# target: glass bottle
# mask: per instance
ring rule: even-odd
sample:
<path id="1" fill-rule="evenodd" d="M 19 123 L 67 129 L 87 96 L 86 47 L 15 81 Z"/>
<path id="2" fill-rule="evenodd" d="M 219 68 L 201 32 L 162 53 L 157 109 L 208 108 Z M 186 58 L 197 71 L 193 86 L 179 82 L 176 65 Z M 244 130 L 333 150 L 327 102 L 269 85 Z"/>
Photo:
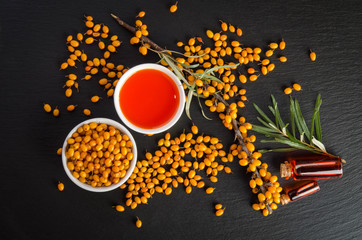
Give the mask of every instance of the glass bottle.
<path id="1" fill-rule="evenodd" d="M 295 180 L 310 180 L 317 179 L 340 178 L 343 173 L 342 162 L 341 158 L 337 157 L 331 157 L 323 155 L 311 155 L 309 156 L 305 156 L 291 157 L 286 161 L 280 165 L 280 173 L 281 177 L 285 177 L 287 180 L 291 177 Z"/>
<path id="2" fill-rule="evenodd" d="M 283 188 L 285 193 L 281 195 L 280 200 L 283 206 L 284 205 L 290 203 L 288 202 L 293 202 L 300 199 L 312 194 L 320 190 L 320 188 L 317 182 L 315 181 L 301 181 L 294 185 Z"/>

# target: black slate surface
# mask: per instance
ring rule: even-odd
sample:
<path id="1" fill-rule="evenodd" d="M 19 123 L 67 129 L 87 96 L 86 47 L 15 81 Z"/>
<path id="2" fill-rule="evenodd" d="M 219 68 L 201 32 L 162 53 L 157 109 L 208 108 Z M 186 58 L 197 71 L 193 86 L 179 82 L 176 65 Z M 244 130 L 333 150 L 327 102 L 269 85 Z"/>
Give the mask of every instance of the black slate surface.
<path id="1" fill-rule="evenodd" d="M 362 239 L 361 182 L 362 87 L 361 72 L 362 2 L 358 1 L 201 1 L 180 0 L 178 12 L 171 15 L 168 10 L 174 1 L 0 1 L 0 97 L 1 126 L 0 149 L 1 239 L 356 239 Z M 323 100 L 321 115 L 324 142 L 328 150 L 346 159 L 343 179 L 320 180 L 321 191 L 301 201 L 281 207 L 267 218 L 252 210 L 250 206 L 254 198 L 248 186 L 249 177 L 236 161 L 230 164 L 234 175 L 221 175 L 214 194 L 207 195 L 198 189 L 187 195 L 180 187 L 170 196 L 155 194 L 148 205 L 141 206 L 134 210 L 127 209 L 124 213 L 117 213 L 111 206 L 123 200 L 125 192 L 120 190 L 100 194 L 87 192 L 74 185 L 65 175 L 60 159 L 55 153 L 70 129 L 85 118 L 80 112 L 70 114 L 62 112 L 61 118 L 56 119 L 42 111 L 43 102 L 63 106 L 71 102 L 92 108 L 95 117 L 106 117 L 119 120 L 114 110 L 112 101 L 105 101 L 95 106 L 89 103 L 89 97 L 101 91 L 96 83 L 81 84 L 82 93 L 69 101 L 63 97 L 64 72 L 58 71 L 60 63 L 67 55 L 64 43 L 67 34 L 74 34 L 83 27 L 82 17 L 85 13 L 94 16 L 97 21 L 106 23 L 125 43 L 113 60 L 131 67 L 137 64 L 157 61 L 156 55 L 140 56 L 135 47 L 130 47 L 128 41 L 130 34 L 118 26 L 110 17 L 111 12 L 132 23 L 139 10 L 145 10 L 151 38 L 162 46 L 176 49 L 175 43 L 179 40 L 184 41 L 192 36 L 200 35 L 206 39 L 204 33 L 206 29 L 218 29 L 220 19 L 241 27 L 244 32 L 243 40 L 244 45 L 266 47 L 269 42 L 285 39 L 287 46 L 284 52 L 288 59 L 287 63 L 277 65 L 273 73 L 254 82 L 245 84 L 249 101 L 242 113 L 250 122 L 255 122 L 256 114 L 251 105 L 251 101 L 265 107 L 273 93 L 280 103 L 282 113 L 287 113 L 288 99 L 281 90 L 295 80 L 303 86 L 303 92 L 297 94 L 307 119 L 311 117 L 315 97 L 321 92 Z M 219 137 L 228 148 L 234 137 L 222 127 L 215 114 L 208 114 L 216 120 L 210 121 L 203 119 L 196 102 L 191 107 L 193 120 L 203 132 Z M 133 132 L 139 146 L 139 155 L 144 154 L 145 149 L 153 150 L 160 135 L 149 137 Z M 262 157 L 271 167 L 272 173 L 277 174 L 279 164 L 285 155 L 279 154 L 267 154 Z M 185 115 L 170 132 L 175 134 L 190 126 L 191 122 Z M 213 207 L 217 201 L 227 207 L 223 217 L 215 217 Z M 312 63 L 307 55 L 310 48 L 317 52 L 317 61 Z M 56 187 L 58 179 L 65 184 L 65 192 L 59 192 Z M 134 223 L 137 215 L 143 222 L 143 228 L 137 229 Z M 258 148 L 265 147 L 260 143 L 255 143 Z"/>

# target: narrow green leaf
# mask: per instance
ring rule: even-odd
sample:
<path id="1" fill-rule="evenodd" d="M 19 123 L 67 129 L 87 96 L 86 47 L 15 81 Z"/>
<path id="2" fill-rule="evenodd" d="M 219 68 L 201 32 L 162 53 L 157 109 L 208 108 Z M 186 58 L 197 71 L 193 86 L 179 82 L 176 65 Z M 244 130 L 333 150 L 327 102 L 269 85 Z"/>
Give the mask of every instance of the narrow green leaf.
<path id="1" fill-rule="evenodd" d="M 275 112 L 273 107 L 269 105 L 268 107 L 271 112 L 273 115 L 274 116 L 275 116 Z"/>
<path id="2" fill-rule="evenodd" d="M 297 122 L 299 122 L 299 124 L 302 129 L 302 130 L 305 134 L 308 139 L 311 140 L 310 133 L 310 132 L 303 117 L 299 104 L 296 98 L 295 101 L 295 107 L 297 119 Z"/>
<path id="3" fill-rule="evenodd" d="M 215 67 L 205 70 L 204 74 L 208 74 L 215 71 L 216 70 L 224 68 L 224 69 L 227 68 L 232 68 L 236 67 L 240 65 L 240 63 L 232 65 L 224 65 Z"/>
<path id="4" fill-rule="evenodd" d="M 297 148 L 287 147 L 283 148 L 282 148 L 266 149 L 259 150 L 257 151 L 263 153 L 270 152 L 287 152 L 299 150 Z"/>
<path id="5" fill-rule="evenodd" d="M 176 63 L 181 65 L 182 67 L 189 68 L 196 68 L 200 66 L 200 64 L 196 64 L 190 65 L 183 64 L 177 61 L 176 62 Z"/>
<path id="6" fill-rule="evenodd" d="M 254 107 L 257 111 L 263 118 L 266 122 L 274 124 L 268 116 L 267 118 L 267 116 L 254 102 L 253 105 Z"/>
<path id="7" fill-rule="evenodd" d="M 163 54 L 163 58 L 172 69 L 178 78 L 188 85 L 190 85 L 180 70 L 170 58 L 164 55 Z"/>
<path id="8" fill-rule="evenodd" d="M 280 141 L 274 140 L 260 140 L 261 143 L 277 143 Z"/>
<path id="9" fill-rule="evenodd" d="M 311 123 L 310 134 L 313 139 L 314 129 L 315 120 L 317 116 L 317 115 L 319 112 L 320 107 L 322 103 L 321 96 L 322 95 L 318 94 L 318 97 L 317 97 L 313 113 Z M 316 127 L 317 129 L 317 126 Z"/>
<path id="10" fill-rule="evenodd" d="M 203 110 L 203 106 L 202 105 L 199 96 L 198 99 L 197 97 L 198 101 L 202 114 L 204 117 L 205 118 L 208 120 L 213 120 L 211 118 L 207 117 Z"/>
<path id="11" fill-rule="evenodd" d="M 278 138 L 279 139 L 275 139 L 280 143 L 285 144 L 291 147 L 295 148 L 302 149 L 310 151 L 314 150 L 313 149 L 301 143 L 294 142 L 288 139 L 284 139 Z"/>
<path id="12" fill-rule="evenodd" d="M 295 117 L 294 119 L 295 115 L 294 106 L 294 102 L 291 96 L 290 99 L 290 115 L 291 123 L 292 133 L 295 138 Z"/>
<path id="13" fill-rule="evenodd" d="M 320 140 L 318 141 L 322 142 L 322 132 L 321 127 L 320 116 L 319 112 L 318 112 L 315 119 L 316 136 L 317 140 Z"/>
<path id="14" fill-rule="evenodd" d="M 273 130 L 274 131 L 276 130 L 273 128 L 271 128 L 271 126 L 259 117 L 257 117 L 258 121 L 264 125 L 266 127 Z"/>
<path id="15" fill-rule="evenodd" d="M 274 113 L 276 121 L 278 127 L 279 124 L 280 129 L 283 129 L 285 125 L 282 119 L 279 111 L 277 102 L 274 97 L 275 96 L 271 95 L 273 105 L 275 114 Z"/>
<path id="16" fill-rule="evenodd" d="M 188 96 L 187 94 L 187 99 L 185 107 L 185 110 L 186 114 L 191 121 L 192 119 L 190 115 L 190 105 L 192 100 L 193 94 L 193 90 L 189 89 Z M 192 88 L 195 88 L 196 84 L 194 83 L 192 86 Z"/>
<path id="17" fill-rule="evenodd" d="M 256 126 L 254 124 L 252 130 L 259 133 L 263 134 L 267 137 L 271 137 L 272 138 L 276 137 L 280 137 L 280 134 L 272 131 L 270 129 L 262 127 L 263 126 Z"/>

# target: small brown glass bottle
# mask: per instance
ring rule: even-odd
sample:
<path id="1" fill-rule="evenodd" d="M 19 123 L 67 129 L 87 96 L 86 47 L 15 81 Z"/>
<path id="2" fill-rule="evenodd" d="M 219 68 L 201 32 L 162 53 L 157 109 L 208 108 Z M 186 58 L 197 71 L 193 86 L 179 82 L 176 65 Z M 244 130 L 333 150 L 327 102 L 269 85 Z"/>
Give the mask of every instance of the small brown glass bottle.
<path id="1" fill-rule="evenodd" d="M 285 177 L 287 180 L 291 177 L 295 180 L 309 180 L 318 179 L 339 178 L 343 175 L 342 162 L 341 158 L 337 157 L 331 157 L 323 155 L 312 155 L 308 156 L 304 156 L 292 157 L 288 159 L 289 160 L 281 164 L 280 169 L 280 173 L 281 177 Z"/>
<path id="2" fill-rule="evenodd" d="M 284 190 L 285 194 L 282 194 L 280 198 L 280 202 L 284 205 L 290 203 L 288 202 L 293 202 L 316 192 L 320 190 L 320 188 L 317 182 L 315 181 L 301 181 L 294 185 L 287 187 L 284 188 Z"/>

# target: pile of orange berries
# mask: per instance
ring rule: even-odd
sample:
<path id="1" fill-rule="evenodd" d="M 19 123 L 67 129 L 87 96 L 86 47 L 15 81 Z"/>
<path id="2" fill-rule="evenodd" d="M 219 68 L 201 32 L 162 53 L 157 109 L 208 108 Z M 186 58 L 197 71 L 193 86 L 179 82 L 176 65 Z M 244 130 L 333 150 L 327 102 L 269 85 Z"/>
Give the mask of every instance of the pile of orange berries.
<path id="1" fill-rule="evenodd" d="M 67 141 L 67 148 L 65 153 L 67 160 L 67 166 L 73 176 L 83 183 L 87 183 L 93 187 L 109 186 L 117 183 L 125 176 L 133 158 L 132 147 L 133 145 L 127 134 L 122 134 L 119 130 L 112 126 L 103 123 L 99 124 L 95 122 L 91 123 L 82 125 Z"/>
<path id="2" fill-rule="evenodd" d="M 132 45 L 140 43 L 141 41 L 142 36 L 148 36 L 149 34 L 148 30 L 147 29 L 147 25 L 142 23 L 142 21 L 138 19 L 135 21 L 136 33 L 135 31 L 135 36 L 130 39 L 130 42 Z M 139 52 L 143 55 L 147 55 L 148 50 L 146 49 L 150 48 L 150 45 L 146 43 L 142 43 L 142 44 L 139 48 Z M 145 16 L 145 12 L 143 11 L 142 11 L 136 16 L 140 18 L 141 18 Z"/>
<path id="3" fill-rule="evenodd" d="M 87 29 L 85 33 L 79 33 L 67 36 L 66 41 L 68 51 L 70 54 L 67 60 L 60 65 L 60 70 L 67 70 L 71 68 L 77 68 L 78 63 L 82 63 L 82 69 L 84 66 L 85 73 L 81 80 L 85 80 L 87 81 L 101 74 L 106 76 L 97 80 L 100 86 L 102 86 L 106 92 L 107 97 L 112 97 L 119 78 L 128 70 L 121 64 L 117 65 L 108 60 L 111 56 L 113 54 L 117 52 L 117 48 L 120 47 L 122 42 L 119 40 L 117 35 L 110 36 L 110 32 L 109 27 L 102 23 L 95 23 L 92 16 L 85 16 L 85 25 Z M 65 95 L 67 98 L 71 98 L 74 93 L 79 91 L 79 78 L 75 73 L 66 74 L 67 79 L 64 86 L 66 88 Z M 103 51 L 102 56 L 91 58 L 81 49 L 82 44 L 89 45 L 97 44 L 99 50 Z M 70 112 L 76 109 L 77 105 L 71 104 L 66 106 L 66 109 Z M 96 95 L 91 98 L 91 102 L 95 103 L 102 99 Z M 91 109 L 83 109 L 84 115 L 89 116 L 91 115 Z M 58 113 L 52 114 L 55 116 L 59 116 L 59 109 L 57 109 Z"/>
<path id="4" fill-rule="evenodd" d="M 140 204 L 147 204 L 152 195 L 156 193 L 162 193 L 169 196 L 173 190 L 183 185 L 186 193 L 189 194 L 195 189 L 203 189 L 208 194 L 214 193 L 214 188 L 204 181 L 199 172 L 204 171 L 208 177 L 211 183 L 217 182 L 219 172 L 223 171 L 227 173 L 231 173 L 231 169 L 218 161 L 219 157 L 224 163 L 232 161 L 223 149 L 223 145 L 217 138 L 198 133 L 198 128 L 194 125 L 189 133 L 183 133 L 172 139 L 170 133 L 166 133 L 164 137 L 158 141 L 159 150 L 155 150 L 154 154 L 147 152 L 144 160 L 139 160 L 132 174 L 125 184 L 120 187 L 127 190 L 125 204 L 134 210 Z"/>

